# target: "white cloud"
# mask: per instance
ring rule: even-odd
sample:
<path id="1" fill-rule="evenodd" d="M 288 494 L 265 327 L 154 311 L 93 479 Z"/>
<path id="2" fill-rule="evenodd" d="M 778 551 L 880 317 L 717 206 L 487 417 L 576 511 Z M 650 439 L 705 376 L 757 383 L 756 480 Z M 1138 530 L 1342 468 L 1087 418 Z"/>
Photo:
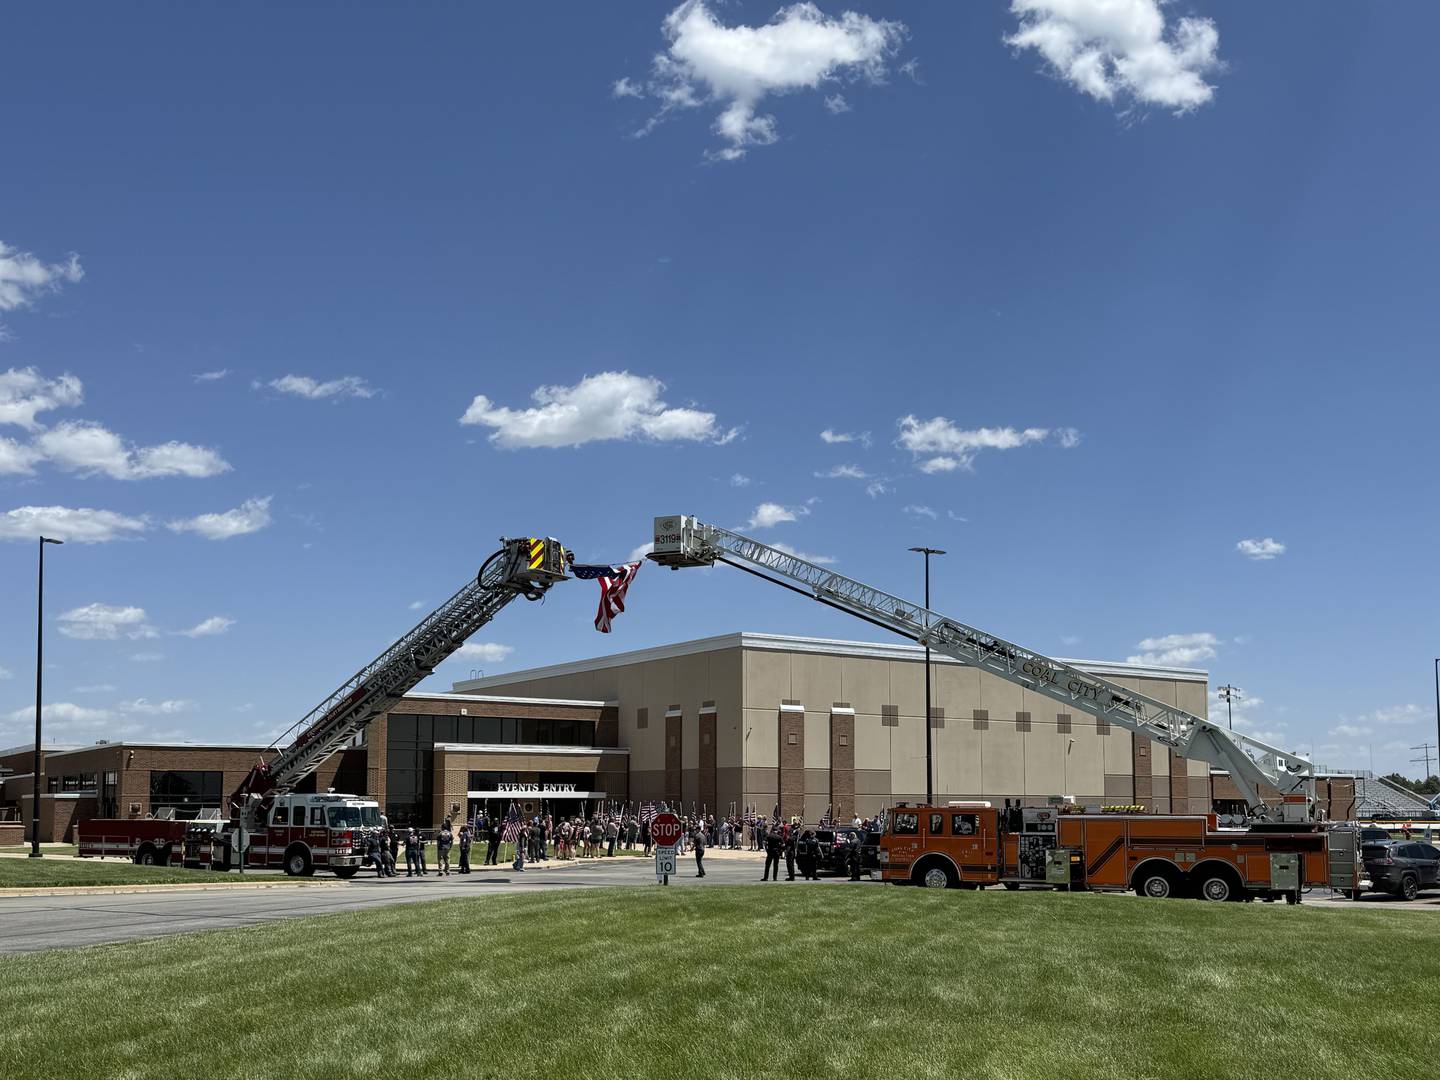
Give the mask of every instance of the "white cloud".
<path id="1" fill-rule="evenodd" d="M 0 665 L 0 680 L 7 680 L 13 678 L 13 673 L 8 669 Z"/>
<path id="2" fill-rule="evenodd" d="M 837 561 L 831 556 L 811 554 L 799 551 L 784 543 L 775 542 L 769 545 L 776 549 L 793 556 L 818 565 L 830 565 Z"/>
<path id="3" fill-rule="evenodd" d="M 652 61 L 651 78 L 643 85 L 625 78 L 612 85 L 612 94 L 623 97 L 651 96 L 660 102 L 660 110 L 637 134 L 646 134 L 675 111 L 715 104 L 721 110 L 712 128 L 726 145 L 707 156 L 720 161 L 742 159 L 749 147 L 770 145 L 779 139 L 775 117 L 757 112 L 767 95 L 818 89 L 842 79 L 882 82 L 888 62 L 906 34 L 903 24 L 848 11 L 834 17 L 825 16 L 815 4 L 803 1 L 781 9 L 768 25 L 726 27 L 717 21 L 706 0 L 687 0 L 666 16 L 662 28 L 669 46 Z"/>
<path id="4" fill-rule="evenodd" d="M 106 693 L 116 691 L 116 685 L 105 683 L 78 686 L 74 688 L 74 693 Z"/>
<path id="5" fill-rule="evenodd" d="M 1079 430 L 1073 427 L 1058 428 L 1055 433 L 1062 448 L 1067 449 L 1072 449 L 1080 445 L 1082 439 L 1082 435 Z"/>
<path id="6" fill-rule="evenodd" d="M 256 532 L 270 525 L 272 520 L 269 508 L 273 496 L 247 499 L 241 506 L 224 512 L 206 513 L 192 518 L 175 520 L 168 523 L 167 527 L 176 532 L 194 532 L 210 540 L 223 540 Z"/>
<path id="7" fill-rule="evenodd" d="M 58 290 L 63 284 L 79 282 L 85 276 L 77 255 L 72 254 L 65 262 L 47 264 L 30 253 L 20 251 L 0 241 L 0 312 L 6 312 L 29 306 L 41 295 Z M 4 336 L 3 325 L 0 325 L 0 337 Z"/>
<path id="8" fill-rule="evenodd" d="M 749 487 L 753 482 L 751 478 L 740 473 L 736 473 L 731 476 L 730 480 L 731 486 L 738 487 Z"/>
<path id="9" fill-rule="evenodd" d="M 420 600 L 412 601 L 408 606 L 409 610 L 414 611 L 422 610 L 425 606 L 424 602 Z"/>
<path id="10" fill-rule="evenodd" d="M 357 376 L 346 376 L 322 382 L 311 377 L 288 374 L 263 385 L 280 392 L 313 400 L 320 400 L 335 397 L 372 398 L 379 392 L 369 385 L 365 379 Z"/>
<path id="11" fill-rule="evenodd" d="M 923 505 L 911 504 L 902 508 L 904 513 L 917 517 L 925 517 L 933 520 L 937 520 L 939 515 L 933 508 Z"/>
<path id="12" fill-rule="evenodd" d="M 130 517 L 111 511 L 80 508 L 23 506 L 0 514 L 0 540 L 35 541 L 40 535 L 76 543 L 98 543 L 127 538 L 144 531 L 149 526 L 145 519 Z"/>
<path id="13" fill-rule="evenodd" d="M 87 707 L 65 702 L 44 703 L 42 710 L 47 740 L 57 734 L 52 724 L 64 726 L 71 729 L 78 727 L 97 726 L 113 720 L 116 714 L 108 709 Z M 3 717 L 6 722 L 23 724 L 27 721 L 33 725 L 34 717 L 34 704 L 14 710 Z"/>
<path id="14" fill-rule="evenodd" d="M 88 475 L 102 473 L 116 479 L 133 480 L 172 476 L 199 478 L 211 477 L 230 470 L 231 466 L 214 450 L 175 441 L 149 447 L 127 446 L 121 438 L 101 425 L 85 421 L 66 421 L 36 436 L 33 445 L 40 454 L 62 470 Z"/>
<path id="15" fill-rule="evenodd" d="M 1010 449 L 1045 441 L 1052 433 L 1046 428 L 1017 429 L 1012 427 L 995 428 L 961 429 L 945 417 L 938 416 L 925 421 L 908 414 L 900 420 L 897 444 L 919 458 L 918 469 L 928 474 L 971 468 L 976 453 L 985 449 Z M 1061 438 L 1079 438 L 1072 428 L 1062 430 L 1071 434 Z"/>
<path id="16" fill-rule="evenodd" d="M 851 464 L 840 464 L 825 472 L 817 472 L 813 474 L 818 478 L 830 478 L 867 479 L 869 475 L 858 466 Z"/>
<path id="17" fill-rule="evenodd" d="M 1355 738 L 1367 736 L 1373 733 L 1373 729 L 1368 726 L 1345 723 L 1340 723 L 1330 730 L 1330 735 L 1349 738 Z"/>
<path id="18" fill-rule="evenodd" d="M 1263 539 L 1242 539 L 1236 545 L 1236 550 L 1252 560 L 1261 561 L 1272 560 L 1286 552 L 1286 545 L 1271 538 L 1267 537 Z"/>
<path id="19" fill-rule="evenodd" d="M 1128 663 L 1158 666 L 1186 666 L 1217 657 L 1216 647 L 1221 643 L 1214 634 L 1202 632 L 1186 634 L 1174 634 L 1144 639 L 1135 646 L 1143 652 L 1126 658 Z"/>
<path id="20" fill-rule="evenodd" d="M 750 529 L 759 529 L 772 527 L 778 524 L 797 521 L 801 517 L 809 514 L 809 508 L 801 506 L 788 507 L 772 502 L 763 502 L 757 506 L 747 523 L 739 528 Z"/>
<path id="21" fill-rule="evenodd" d="M 145 609 L 135 606 L 121 606 L 92 603 L 66 612 L 57 617 L 60 634 L 71 638 L 85 640 L 115 640 L 122 636 L 135 640 L 158 637 L 158 632 L 149 625 Z"/>
<path id="22" fill-rule="evenodd" d="M 42 459 L 42 455 L 32 447 L 0 435 L 0 475 L 27 475 L 33 472 L 33 465 Z"/>
<path id="23" fill-rule="evenodd" d="M 827 444 L 859 443 L 868 449 L 872 441 L 871 435 L 868 431 L 856 434 L 844 432 L 838 432 L 827 428 L 820 432 L 820 439 Z"/>
<path id="24" fill-rule="evenodd" d="M 956 513 L 952 510 L 947 510 L 946 515 L 949 520 L 962 523 L 968 523 L 969 519 Z"/>
<path id="25" fill-rule="evenodd" d="M 196 702 L 186 699 L 171 699 L 152 702 L 145 698 L 138 698 L 131 701 L 120 702 L 117 708 L 122 712 L 149 715 L 174 715 L 186 712 L 195 707 Z"/>
<path id="26" fill-rule="evenodd" d="M 162 652 L 148 651 L 130 654 L 129 658 L 132 662 L 143 663 L 159 662 L 166 658 Z"/>
<path id="27" fill-rule="evenodd" d="M 690 407 L 670 407 L 660 397 L 665 385 L 658 379 L 622 372 L 604 372 L 586 377 L 573 386 L 542 386 L 532 393 L 535 406 L 519 409 L 494 405 L 485 395 L 477 395 L 460 420 L 460 424 L 492 427 L 490 441 L 503 448 L 576 447 L 595 441 L 623 440 L 728 442 L 739 433 L 735 428 L 724 432 L 718 427 L 715 414 Z"/>
<path id="28" fill-rule="evenodd" d="M 1378 728 L 1410 726 L 1429 715 L 1414 703 L 1379 708 L 1354 716 L 1342 716 L 1339 724 L 1329 732 L 1334 736 L 1355 737 L 1374 734 Z"/>
<path id="29" fill-rule="evenodd" d="M 193 376 L 194 381 L 198 383 L 218 381 L 224 379 L 232 374 L 231 369 L 226 368 L 197 374 Z"/>
<path id="30" fill-rule="evenodd" d="M 837 93 L 828 96 L 824 99 L 824 103 L 827 110 L 833 115 L 837 115 L 853 111 L 852 107 L 841 93 Z"/>
<path id="31" fill-rule="evenodd" d="M 1012 0 L 1011 11 L 1019 18 L 1019 30 L 1005 40 L 1018 49 L 1036 49 L 1053 73 L 1080 91 L 1104 102 L 1163 106 L 1181 115 L 1211 101 L 1215 90 L 1202 77 L 1222 66 L 1218 58 L 1218 31 L 1213 20 L 1186 16 L 1167 29 L 1161 0 Z"/>
<path id="32" fill-rule="evenodd" d="M 227 632 L 235 624 L 235 620 L 227 617 L 219 616 L 211 616 L 190 629 L 178 631 L 179 635 L 195 638 L 221 635 Z"/>
<path id="33" fill-rule="evenodd" d="M 514 651 L 514 646 L 496 643 L 488 642 L 484 643 L 468 643 L 461 646 L 453 655 L 457 658 L 471 659 L 489 663 L 500 663 L 506 660 Z"/>
<path id="34" fill-rule="evenodd" d="M 889 493 L 890 489 L 884 481 L 880 480 L 875 480 L 866 485 L 865 491 L 867 495 L 873 498 Z"/>
<path id="35" fill-rule="evenodd" d="M 62 407 L 76 406 L 83 401 L 83 387 L 79 378 L 66 374 L 52 380 L 45 378 L 33 367 L 10 369 L 0 375 L 0 424 L 13 424 L 32 431 L 37 430 L 36 414 Z M 0 260 L 3 260 L 3 244 L 0 244 Z"/>

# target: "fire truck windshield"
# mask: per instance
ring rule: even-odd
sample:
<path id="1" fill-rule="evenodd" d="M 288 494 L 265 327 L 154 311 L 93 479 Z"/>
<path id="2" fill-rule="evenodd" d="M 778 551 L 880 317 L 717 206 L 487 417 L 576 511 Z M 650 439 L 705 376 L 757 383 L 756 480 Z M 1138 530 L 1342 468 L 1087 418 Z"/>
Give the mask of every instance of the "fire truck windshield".
<path id="1" fill-rule="evenodd" d="M 332 806 L 327 809 L 329 827 L 333 829 L 348 829 L 380 826 L 380 816 L 378 807 L 346 806 Z"/>

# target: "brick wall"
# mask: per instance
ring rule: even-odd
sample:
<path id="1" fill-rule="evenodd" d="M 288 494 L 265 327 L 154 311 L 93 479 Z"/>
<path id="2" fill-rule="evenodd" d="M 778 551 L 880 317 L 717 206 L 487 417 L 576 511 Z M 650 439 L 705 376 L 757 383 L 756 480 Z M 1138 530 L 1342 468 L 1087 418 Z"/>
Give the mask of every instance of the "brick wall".
<path id="1" fill-rule="evenodd" d="M 804 760 L 805 714 L 799 703 L 788 701 L 783 704 L 795 707 L 780 709 L 778 726 L 779 750 L 778 756 L 779 766 L 778 786 L 782 818 L 787 820 L 793 816 L 804 816 L 805 775 Z"/>

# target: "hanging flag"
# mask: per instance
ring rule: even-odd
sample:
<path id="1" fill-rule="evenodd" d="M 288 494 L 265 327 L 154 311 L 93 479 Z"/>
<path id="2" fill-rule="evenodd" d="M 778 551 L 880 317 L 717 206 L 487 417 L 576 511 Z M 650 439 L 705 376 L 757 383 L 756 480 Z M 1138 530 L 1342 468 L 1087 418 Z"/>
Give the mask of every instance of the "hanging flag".
<path id="1" fill-rule="evenodd" d="M 514 844 L 518 840 L 522 823 L 516 805 L 512 801 L 502 832 L 502 842 Z"/>
<path id="2" fill-rule="evenodd" d="M 637 574 L 642 563 L 638 561 L 619 565 L 592 565 L 572 564 L 571 571 L 577 579 L 599 581 L 601 593 L 595 624 L 596 629 L 603 633 L 611 633 L 611 624 L 615 615 L 625 610 L 624 601 L 627 590 Z"/>

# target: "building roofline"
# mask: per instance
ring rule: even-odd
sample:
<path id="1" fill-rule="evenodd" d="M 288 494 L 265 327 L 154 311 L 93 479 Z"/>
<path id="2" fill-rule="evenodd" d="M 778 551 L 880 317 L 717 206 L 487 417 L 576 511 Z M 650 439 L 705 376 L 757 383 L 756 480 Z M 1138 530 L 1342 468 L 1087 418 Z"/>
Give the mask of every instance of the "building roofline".
<path id="1" fill-rule="evenodd" d="M 601 708 L 618 706 L 618 701 L 543 698 L 463 694 L 454 692 L 421 692 L 411 691 L 404 694 L 404 699 L 413 700 L 466 701 L 480 703 L 541 705 Z"/>
<path id="2" fill-rule="evenodd" d="M 925 649 L 921 645 L 869 642 L 751 632 L 738 632 L 528 669 L 470 680 L 461 680 L 452 684 L 455 691 L 461 693 L 645 662 L 734 648 L 808 653 L 918 662 L 923 659 Z M 1192 682 L 1208 682 L 1208 671 L 1204 669 L 1140 665 L 1114 661 L 1066 659 L 1066 663 L 1099 676 L 1156 678 Z M 947 656 L 932 654 L 932 662 L 939 664 L 958 664 L 962 662 Z"/>
<path id="3" fill-rule="evenodd" d="M 34 753 L 34 743 L 29 743 L 7 748 L 0 748 L 0 756 L 8 756 L 18 753 Z M 42 744 L 41 752 L 47 754 L 82 748 L 76 744 Z"/>

